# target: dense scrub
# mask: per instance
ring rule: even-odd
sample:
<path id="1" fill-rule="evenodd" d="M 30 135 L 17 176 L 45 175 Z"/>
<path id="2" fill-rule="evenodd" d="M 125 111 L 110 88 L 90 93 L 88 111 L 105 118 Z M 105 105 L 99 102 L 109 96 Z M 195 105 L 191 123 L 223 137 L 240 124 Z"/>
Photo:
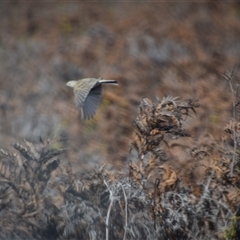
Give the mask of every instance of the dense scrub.
<path id="1" fill-rule="evenodd" d="M 33 143 L 26 141 L 24 145 L 18 144 L 12 145 L 18 152 L 14 153 L 1 149 L 0 172 L 0 207 L 1 211 L 0 234 L 1 239 L 237 239 L 240 233 L 239 224 L 240 162 L 238 148 L 234 151 L 234 141 L 239 145 L 238 130 L 238 121 L 233 121 L 224 129 L 225 133 L 222 143 L 215 141 L 213 136 L 207 134 L 197 139 L 185 131 L 183 124 L 188 117 L 196 117 L 196 110 L 199 106 L 198 100 L 191 99 L 183 101 L 173 97 L 169 96 L 155 101 L 145 98 L 140 103 L 138 115 L 135 119 L 134 130 L 131 147 L 132 154 L 128 164 L 128 172 L 121 172 L 117 174 L 102 167 L 85 173 L 73 173 L 71 164 L 61 165 L 59 156 L 68 149 L 60 148 L 52 141 Z"/>

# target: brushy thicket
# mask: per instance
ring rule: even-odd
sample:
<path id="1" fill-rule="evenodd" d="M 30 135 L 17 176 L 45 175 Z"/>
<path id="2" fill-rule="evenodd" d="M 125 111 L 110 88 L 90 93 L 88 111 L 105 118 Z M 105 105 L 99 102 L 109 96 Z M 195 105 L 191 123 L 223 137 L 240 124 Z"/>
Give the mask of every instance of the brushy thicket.
<path id="1" fill-rule="evenodd" d="M 225 127 L 222 142 L 215 141 L 213 137 L 207 134 L 197 139 L 192 136 L 183 127 L 187 119 L 196 115 L 196 110 L 199 106 L 198 100 L 192 99 L 181 101 L 176 97 L 167 96 L 154 102 L 146 98 L 142 99 L 139 108 L 139 114 L 135 119 L 133 136 L 131 144 L 132 157 L 129 161 L 128 173 L 117 173 L 108 172 L 102 167 L 89 173 L 74 174 L 70 164 L 61 168 L 59 155 L 65 152 L 66 148 L 61 149 L 52 141 L 33 143 L 25 140 L 25 146 L 17 143 L 12 146 L 19 152 L 14 154 L 1 148 L 0 171 L 0 239 L 162 239 L 240 239 L 240 161 L 239 157 L 240 131 L 240 122 L 235 118 Z M 235 90 L 231 83 L 233 71 L 224 75 L 233 90 L 233 114 L 236 118 L 239 103 L 238 86 Z M 184 153 L 182 156 L 179 149 Z"/>

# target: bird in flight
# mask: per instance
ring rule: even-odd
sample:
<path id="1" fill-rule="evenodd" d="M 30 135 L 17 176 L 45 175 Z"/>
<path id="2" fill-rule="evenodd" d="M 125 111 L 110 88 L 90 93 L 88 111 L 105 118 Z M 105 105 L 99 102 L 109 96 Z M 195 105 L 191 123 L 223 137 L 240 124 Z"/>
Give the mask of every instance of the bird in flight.
<path id="1" fill-rule="evenodd" d="M 100 79 L 92 78 L 84 78 L 86 79 L 77 80 L 73 80 L 66 83 L 66 85 L 73 88 L 75 99 L 76 106 L 80 109 L 81 113 L 81 118 L 84 120 L 91 119 L 94 115 L 99 104 L 102 91 L 102 84 L 111 84 L 118 85 L 117 81 L 113 80 L 106 80 L 99 78 Z"/>

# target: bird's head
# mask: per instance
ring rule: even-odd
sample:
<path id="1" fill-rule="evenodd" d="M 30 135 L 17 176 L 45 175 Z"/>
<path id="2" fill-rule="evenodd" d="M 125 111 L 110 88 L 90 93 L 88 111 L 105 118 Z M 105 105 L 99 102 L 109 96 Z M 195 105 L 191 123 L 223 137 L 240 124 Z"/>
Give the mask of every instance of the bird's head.
<path id="1" fill-rule="evenodd" d="M 66 86 L 73 87 L 75 86 L 73 85 L 75 85 L 77 81 L 73 80 L 72 81 L 68 81 L 66 84 Z"/>

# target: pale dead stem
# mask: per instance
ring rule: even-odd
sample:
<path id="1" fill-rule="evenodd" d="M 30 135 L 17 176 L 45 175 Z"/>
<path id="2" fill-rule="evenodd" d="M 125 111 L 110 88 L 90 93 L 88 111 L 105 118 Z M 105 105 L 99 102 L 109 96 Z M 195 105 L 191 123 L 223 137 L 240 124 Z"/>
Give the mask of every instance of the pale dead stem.
<path id="1" fill-rule="evenodd" d="M 114 196 L 113 192 L 110 188 L 108 184 L 105 179 L 103 179 L 104 183 L 108 190 L 110 195 L 109 197 L 110 201 L 110 203 L 108 207 L 107 215 L 105 223 L 106 225 L 106 240 L 110 239 L 109 238 L 109 221 L 110 215 L 114 200 L 119 199 L 119 197 L 115 196 Z M 125 204 L 125 216 L 124 233 L 123 240 L 126 240 L 126 236 L 128 227 L 128 209 L 127 198 L 125 190 L 122 184 L 121 185 L 121 186 L 123 193 Z"/>
<path id="2" fill-rule="evenodd" d="M 236 123 L 236 106 L 239 105 L 238 98 L 239 88 L 239 84 L 236 85 L 236 90 L 234 90 L 232 83 L 232 82 L 234 71 L 236 64 L 235 64 L 230 72 L 229 70 L 224 74 L 221 75 L 226 79 L 229 84 L 230 89 L 232 94 L 232 104 L 233 110 L 232 108 L 233 124 L 233 136 L 234 148 L 231 165 L 230 168 L 230 174 L 232 177 L 233 173 L 234 167 L 236 159 L 236 151 L 238 142 L 236 133 L 235 129 Z"/>
<path id="3" fill-rule="evenodd" d="M 125 191 L 122 185 L 121 186 L 123 192 L 125 204 L 125 222 L 124 231 L 124 235 L 123 240 L 127 239 L 126 238 L 127 229 L 128 225 L 128 217 L 127 210 L 128 212 L 127 197 Z"/>
<path id="4" fill-rule="evenodd" d="M 112 192 L 107 183 L 105 179 L 103 179 L 104 183 L 108 190 L 110 195 L 109 198 L 110 198 L 110 202 L 107 213 L 106 222 L 105 220 L 106 228 L 106 240 L 109 240 L 109 220 L 110 214 L 112 207 L 114 199 L 113 193 Z"/>

